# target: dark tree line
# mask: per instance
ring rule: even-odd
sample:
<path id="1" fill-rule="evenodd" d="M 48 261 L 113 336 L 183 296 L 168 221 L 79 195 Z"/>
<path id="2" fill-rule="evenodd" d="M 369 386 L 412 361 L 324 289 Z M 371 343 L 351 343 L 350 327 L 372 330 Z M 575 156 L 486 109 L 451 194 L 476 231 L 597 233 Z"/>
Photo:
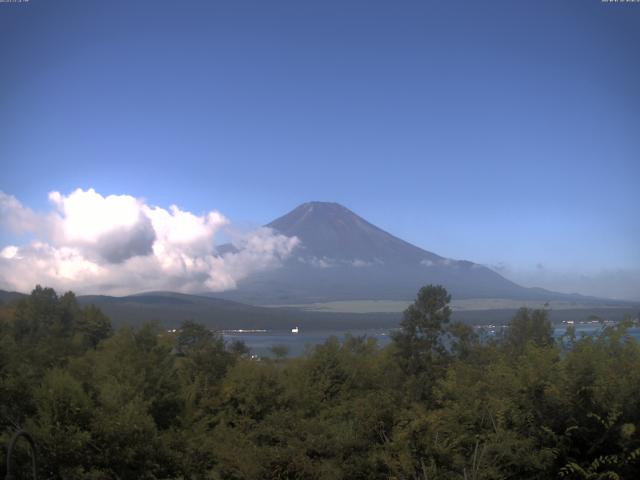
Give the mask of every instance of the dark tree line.
<path id="1" fill-rule="evenodd" d="M 40 478 L 65 479 L 374 479 L 640 479 L 640 345 L 625 333 L 631 322 L 604 329 L 598 337 L 576 338 L 574 331 L 556 343 L 547 311 L 521 309 L 503 335 L 483 342 L 469 326 L 450 322 L 450 297 L 444 288 L 429 286 L 421 289 L 389 346 L 381 349 L 373 339 L 363 337 L 331 338 L 301 357 L 252 360 L 242 343 L 226 344 L 220 335 L 189 321 L 174 335 L 153 324 L 113 331 L 109 319 L 94 307 L 79 307 L 72 292 L 59 296 L 51 289 L 38 287 L 27 298 L 0 307 L 0 441 L 5 445 L 12 431 L 21 427 L 32 433 L 40 449 Z M 28 453 L 21 450 L 17 461 L 26 466 Z M 4 455 L 0 461 L 0 475 L 5 471 Z"/>

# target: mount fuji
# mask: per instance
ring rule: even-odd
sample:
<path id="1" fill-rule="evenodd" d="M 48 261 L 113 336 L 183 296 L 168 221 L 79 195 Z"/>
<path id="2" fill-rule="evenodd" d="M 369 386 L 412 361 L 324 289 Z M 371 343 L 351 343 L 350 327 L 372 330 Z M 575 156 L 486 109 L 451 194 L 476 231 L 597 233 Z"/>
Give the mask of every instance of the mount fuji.
<path id="1" fill-rule="evenodd" d="M 290 212 L 266 225 L 280 234 L 300 239 L 300 244 L 289 258 L 285 260 L 280 268 L 257 273 L 239 282 L 237 290 L 214 294 L 215 296 L 255 304 L 291 304 L 363 299 L 376 300 L 410 300 L 420 287 L 427 284 L 442 284 L 456 299 L 475 298 L 498 298 L 524 300 L 550 300 L 587 299 L 579 295 L 569 295 L 536 288 L 525 288 L 507 279 L 485 266 L 465 260 L 456 260 L 444 257 L 409 243 L 377 227 L 340 204 L 327 202 L 309 202 L 301 205 Z M 221 253 L 234 247 L 221 245 Z"/>

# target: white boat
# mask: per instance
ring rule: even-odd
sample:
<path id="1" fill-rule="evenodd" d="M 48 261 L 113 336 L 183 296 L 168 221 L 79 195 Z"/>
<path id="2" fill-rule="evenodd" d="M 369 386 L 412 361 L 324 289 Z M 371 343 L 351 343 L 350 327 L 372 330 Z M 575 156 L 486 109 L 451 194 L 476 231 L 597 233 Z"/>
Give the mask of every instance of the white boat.
<path id="1" fill-rule="evenodd" d="M 293 328 L 292 327 L 291 332 L 293 334 L 295 334 L 299 333 L 299 328 L 297 326 Z"/>

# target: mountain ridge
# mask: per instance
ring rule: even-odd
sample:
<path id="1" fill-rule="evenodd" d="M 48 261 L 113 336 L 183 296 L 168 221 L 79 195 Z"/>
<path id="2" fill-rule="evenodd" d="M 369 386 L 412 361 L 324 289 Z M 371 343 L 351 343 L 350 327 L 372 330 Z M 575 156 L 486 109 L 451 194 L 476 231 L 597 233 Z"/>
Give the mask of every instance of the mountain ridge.
<path id="1" fill-rule="evenodd" d="M 523 287 L 509 280 L 487 267 L 468 260 L 458 260 L 444 257 L 403 240 L 369 222 L 341 204 L 334 202 L 309 201 L 302 204 L 265 225 L 281 235 L 298 237 L 300 245 L 280 268 L 257 273 L 238 282 L 238 288 L 232 291 L 217 293 L 213 295 L 252 304 L 308 303 L 339 300 L 369 299 L 392 300 L 410 300 L 421 286 L 431 283 L 444 285 L 455 298 L 507 298 L 527 300 L 536 299 L 554 300 L 576 298 L 575 295 L 549 291 L 538 287 Z M 221 254 L 230 247 L 222 246 Z"/>

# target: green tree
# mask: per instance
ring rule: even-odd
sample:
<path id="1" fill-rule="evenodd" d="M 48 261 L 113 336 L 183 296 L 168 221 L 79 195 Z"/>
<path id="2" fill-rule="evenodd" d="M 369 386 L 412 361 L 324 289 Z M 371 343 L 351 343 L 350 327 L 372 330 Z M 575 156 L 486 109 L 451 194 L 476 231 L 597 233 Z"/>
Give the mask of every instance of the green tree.
<path id="1" fill-rule="evenodd" d="M 271 353 L 275 356 L 276 360 L 281 361 L 285 359 L 289 355 L 290 351 L 289 346 L 282 344 L 276 344 L 278 345 L 273 345 L 270 349 Z"/>
<path id="2" fill-rule="evenodd" d="M 186 321 L 182 324 L 177 340 L 176 350 L 180 357 L 177 367 L 182 386 L 182 391 L 188 410 L 194 413 L 215 403 L 220 384 L 226 373 L 238 357 L 236 353 L 228 351 L 221 335 L 198 323 L 191 321 Z"/>
<path id="3" fill-rule="evenodd" d="M 21 299 L 17 302 L 13 323 L 15 335 L 17 340 L 25 340 L 33 342 L 49 335 L 52 326 L 57 323 L 59 312 L 58 297 L 55 291 L 51 288 L 44 288 L 39 285 L 37 285 L 28 297 Z"/>
<path id="4" fill-rule="evenodd" d="M 539 347 L 546 347 L 554 344 L 553 327 L 550 320 L 548 311 L 539 309 L 533 310 L 524 307 L 519 310 L 511 321 L 505 339 L 508 345 L 518 351 L 522 350 L 526 344 L 530 342 Z"/>
<path id="5" fill-rule="evenodd" d="M 479 339 L 472 326 L 466 324 L 461 322 L 455 322 L 450 325 L 447 330 L 448 336 L 450 343 L 450 350 L 453 355 L 460 359 L 465 359 L 470 355 L 473 349 L 477 347 L 479 343 Z"/>
<path id="6" fill-rule="evenodd" d="M 90 450 L 91 438 L 90 425 L 94 406 L 80 383 L 67 371 L 57 367 L 47 372 L 41 385 L 35 389 L 34 394 L 37 407 L 37 414 L 26 423 L 26 428 L 35 437 L 40 454 L 40 467 L 50 476 L 57 478 L 81 478 L 86 468 L 90 469 Z"/>
<path id="7" fill-rule="evenodd" d="M 208 328 L 203 325 L 190 320 L 186 320 L 181 324 L 177 340 L 177 349 L 180 354 L 186 354 L 189 350 L 201 348 L 212 343 L 216 340 L 214 333 Z"/>
<path id="8" fill-rule="evenodd" d="M 448 354 L 444 341 L 445 327 L 449 322 L 451 311 L 449 304 L 451 297 L 443 286 L 428 285 L 420 289 L 415 302 L 405 310 L 400 330 L 393 333 L 392 338 L 396 352 L 396 356 L 402 369 L 410 378 L 411 388 L 419 399 L 428 397 L 436 379 L 442 375 Z"/>
<path id="9" fill-rule="evenodd" d="M 97 307 L 93 305 L 87 305 L 82 311 L 79 317 L 77 328 L 83 337 L 83 343 L 89 347 L 94 348 L 103 340 L 109 337 L 112 333 L 112 328 L 110 319 Z"/>

